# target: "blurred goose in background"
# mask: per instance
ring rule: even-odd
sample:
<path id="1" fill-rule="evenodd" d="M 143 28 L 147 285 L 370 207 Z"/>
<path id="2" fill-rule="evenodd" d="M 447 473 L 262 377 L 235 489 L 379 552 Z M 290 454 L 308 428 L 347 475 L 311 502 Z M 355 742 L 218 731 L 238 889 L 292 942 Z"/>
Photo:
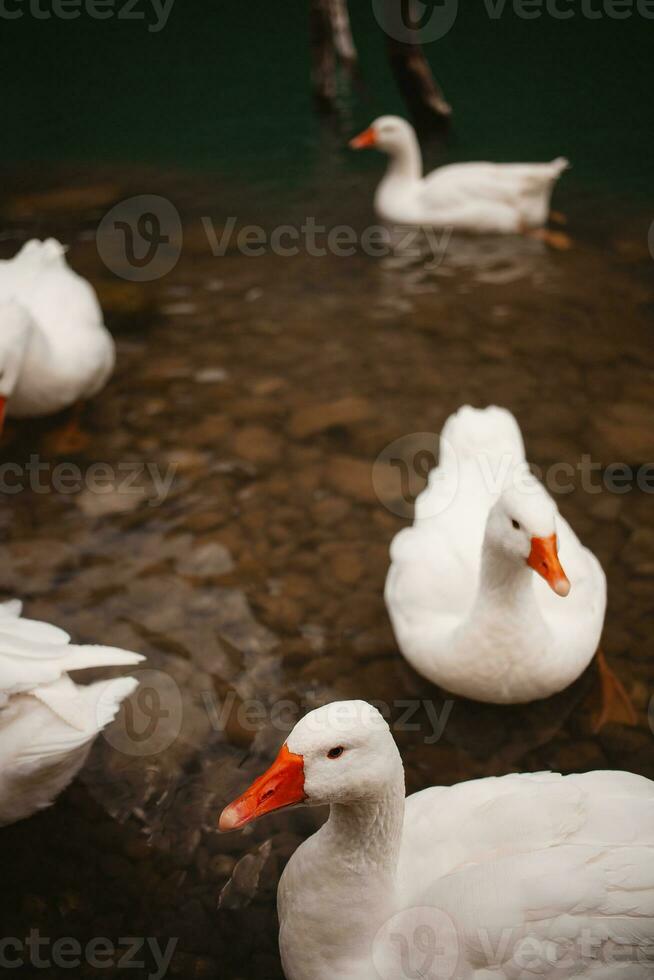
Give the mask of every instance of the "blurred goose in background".
<path id="1" fill-rule="evenodd" d="M 405 977 L 449 977 L 464 980 L 517 980 L 528 975 L 546 980 L 646 980 L 654 966 L 654 783 L 638 775 L 609 771 L 565 776 L 549 773 L 510 775 L 430 788 L 406 798 L 402 761 L 386 722 L 375 708 L 362 701 L 332 703 L 309 713 L 294 728 L 270 769 L 223 811 L 218 826 L 224 831 L 239 828 L 272 811 L 298 804 L 331 806 L 327 823 L 293 853 L 278 886 L 279 946 L 287 980 L 398 980 Z"/>
<path id="2" fill-rule="evenodd" d="M 0 431 L 5 412 L 15 418 L 35 417 L 53 414 L 92 397 L 104 386 L 111 374 L 115 363 L 115 349 L 113 340 L 103 323 L 102 312 L 92 286 L 70 268 L 66 260 L 64 247 L 53 238 L 45 241 L 31 240 L 11 259 L 0 261 Z M 79 432 L 74 422 L 67 433 L 71 449 L 78 448 Z M 62 451 L 67 450 L 66 439 L 62 437 Z"/>
<path id="3" fill-rule="evenodd" d="M 22 819 L 51 804 L 82 767 L 96 735 L 113 719 L 122 701 L 134 691 L 138 683 L 134 678 L 120 677 L 83 686 L 73 682 L 66 672 L 93 667 L 133 665 L 144 659 L 141 655 L 110 647 L 70 645 L 68 634 L 53 625 L 23 618 L 21 602 L 0 603 L 0 827 Z"/>
<path id="4" fill-rule="evenodd" d="M 603 691 L 603 708 L 596 727 L 612 720 L 635 724 L 635 712 L 623 688 L 598 650 L 606 609 L 606 579 L 599 561 L 579 540 L 543 486 L 530 474 L 518 422 L 508 410 L 492 406 L 480 411 L 466 405 L 448 419 L 441 433 L 439 465 L 429 474 L 428 485 L 416 499 L 414 525 L 399 531 L 391 543 L 391 563 L 385 586 L 385 599 L 400 650 L 417 671 L 444 689 L 475 700 L 503 704 L 528 702 L 555 694 L 577 680 L 597 652 Z"/>
<path id="5" fill-rule="evenodd" d="M 376 191 L 375 206 L 377 213 L 383 220 L 396 224 L 448 227 L 459 231 L 477 233 L 519 233 L 541 228 L 548 220 L 551 196 L 554 185 L 569 163 L 563 156 L 548 163 L 520 164 L 498 164 L 486 162 L 474 162 L 442 166 L 424 177 L 420 147 L 413 127 L 406 120 L 393 116 L 383 116 L 374 121 L 370 127 L 352 140 L 349 145 L 355 149 L 374 147 L 390 155 L 387 171 Z M 567 239 L 559 233 L 542 232 L 538 235 L 558 247 L 567 247 Z"/>

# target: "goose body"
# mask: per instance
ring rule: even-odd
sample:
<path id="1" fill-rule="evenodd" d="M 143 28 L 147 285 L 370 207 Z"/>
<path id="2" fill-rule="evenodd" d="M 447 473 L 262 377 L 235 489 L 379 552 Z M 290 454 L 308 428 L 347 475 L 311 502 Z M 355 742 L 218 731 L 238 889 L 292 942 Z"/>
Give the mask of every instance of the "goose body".
<path id="1" fill-rule="evenodd" d="M 391 545 L 391 563 L 385 586 L 385 600 L 400 650 L 416 670 L 445 689 L 476 700 L 500 703 L 522 703 L 550 696 L 568 686 L 584 671 L 598 648 L 606 606 L 606 579 L 598 559 L 581 543 L 543 486 L 528 471 L 521 434 L 515 418 L 507 410 L 493 406 L 480 411 L 466 405 L 448 419 L 442 431 L 439 464 L 430 474 L 427 488 L 416 499 L 414 525 L 397 533 Z M 551 552 L 542 559 L 550 564 L 549 572 L 533 559 L 536 543 L 545 548 L 549 540 Z"/>
<path id="2" fill-rule="evenodd" d="M 563 171 L 569 166 L 568 161 L 561 157 L 547 163 L 501 164 L 486 162 L 472 162 L 443 166 L 423 177 L 421 153 L 415 132 L 409 123 L 399 117 L 385 116 L 376 120 L 371 127 L 350 143 L 355 149 L 373 145 L 390 155 L 388 169 L 375 194 L 375 209 L 383 220 L 396 224 L 447 227 L 464 232 L 481 233 L 516 233 L 543 226 L 547 220 L 553 187 Z"/>
<path id="3" fill-rule="evenodd" d="M 0 826 L 22 819 L 51 804 L 82 767 L 95 737 L 114 717 L 120 704 L 138 686 L 135 678 L 123 677 L 101 681 L 84 686 L 74 683 L 66 671 L 103 666 L 134 665 L 143 659 L 141 655 L 109 647 L 69 645 L 69 635 L 62 630 L 49 624 L 26 619 L 21 616 L 21 603 L 14 601 L 0 605 Z"/>
<path id="4" fill-rule="evenodd" d="M 404 980 L 408 977 L 451 980 L 645 980 L 654 968 L 654 782 L 625 772 L 595 772 L 564 777 L 553 773 L 515 774 L 423 790 L 405 800 L 403 765 L 389 729 L 378 711 L 364 702 L 340 702 L 315 710 L 297 724 L 270 770 L 221 814 L 220 827 L 225 830 L 237 828 L 271 810 L 298 803 L 331 805 L 328 822 L 294 852 L 279 882 L 280 949 L 286 980 Z"/>
<path id="5" fill-rule="evenodd" d="M 0 401 L 5 402 L 8 415 L 20 418 L 52 414 L 93 396 L 105 385 L 113 370 L 115 359 L 115 345 L 103 322 L 102 313 L 95 292 L 89 283 L 71 269 L 66 260 L 64 247 L 53 238 L 45 241 L 31 240 L 11 259 L 0 261 L 0 366 L 3 370 L 0 380 Z"/>

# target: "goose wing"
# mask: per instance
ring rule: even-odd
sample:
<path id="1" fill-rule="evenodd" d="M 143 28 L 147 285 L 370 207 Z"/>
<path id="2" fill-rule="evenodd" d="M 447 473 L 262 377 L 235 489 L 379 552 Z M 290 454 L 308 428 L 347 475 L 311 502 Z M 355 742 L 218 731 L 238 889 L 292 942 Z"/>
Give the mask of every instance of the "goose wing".
<path id="1" fill-rule="evenodd" d="M 463 978 L 513 980 L 525 976 L 556 976 L 558 980 L 580 977 L 602 978 L 607 963 L 624 962 L 625 977 L 646 978 L 653 965 L 654 919 L 654 783 L 641 777 L 614 771 L 564 777 L 548 773 L 479 780 L 449 788 L 433 788 L 408 798 L 400 866 L 403 905 L 431 909 L 450 924 Z M 552 973 L 551 957 L 561 972 Z"/>
<path id="2" fill-rule="evenodd" d="M 19 602 L 14 601 L 0 605 L 0 708 L 13 695 L 30 691 L 58 680 L 68 671 L 94 667 L 134 665 L 144 659 L 141 655 L 116 648 L 105 646 L 70 644 L 70 637 L 66 632 L 50 624 L 21 617 L 22 608 Z"/>
<path id="3" fill-rule="evenodd" d="M 423 181 L 422 200 L 426 206 L 447 210 L 458 204 L 463 205 L 473 200 L 500 203 L 515 206 L 524 198 L 545 191 L 569 164 L 563 157 L 544 164 L 500 164 L 488 162 L 474 162 L 444 166 L 427 175 Z"/>
<path id="4" fill-rule="evenodd" d="M 75 685 L 70 678 L 65 676 L 31 693 L 14 696 L 0 715 L 0 826 L 22 819 L 51 804 L 59 793 L 69 784 L 84 763 L 89 749 L 95 737 L 115 716 L 122 701 L 134 691 L 138 683 L 134 678 L 120 677 L 84 686 Z"/>

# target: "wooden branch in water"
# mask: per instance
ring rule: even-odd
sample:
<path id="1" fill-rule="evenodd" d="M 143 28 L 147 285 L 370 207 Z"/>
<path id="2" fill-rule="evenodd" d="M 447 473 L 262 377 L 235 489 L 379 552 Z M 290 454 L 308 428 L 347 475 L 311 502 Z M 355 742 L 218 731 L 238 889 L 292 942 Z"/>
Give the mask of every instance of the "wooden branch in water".
<path id="1" fill-rule="evenodd" d="M 339 59 L 350 75 L 355 74 L 358 60 L 357 53 L 351 31 L 347 0 L 328 0 L 330 9 L 334 40 L 334 45 Z"/>
<path id="2" fill-rule="evenodd" d="M 441 124 L 449 120 L 452 110 L 433 76 L 430 66 L 417 39 L 417 31 L 407 30 L 405 39 L 399 39 L 387 33 L 387 48 L 390 64 L 399 89 L 413 117 L 420 122 L 433 123 L 435 119 Z M 396 0 L 401 6 L 401 21 L 403 25 L 410 25 L 415 22 L 413 15 L 414 0 Z"/>
<path id="3" fill-rule="evenodd" d="M 434 78 L 419 41 L 419 24 L 416 18 L 415 0 L 386 0 L 393 15 L 388 21 L 396 29 L 386 30 L 388 57 L 395 80 L 411 114 L 418 123 L 433 125 L 435 120 L 441 124 L 451 117 L 451 108 Z M 351 79 L 357 79 L 358 57 L 351 31 L 347 0 L 310 0 L 311 68 L 312 90 L 317 107 L 322 111 L 331 113 L 335 110 L 338 91 L 338 69 L 342 67 Z"/>
<path id="4" fill-rule="evenodd" d="M 311 77 L 313 94 L 319 108 L 325 111 L 333 111 L 337 92 L 337 69 L 339 63 L 351 77 L 355 77 L 357 66 L 357 54 L 351 32 L 347 0 L 311 0 L 310 7 L 311 57 L 312 62 Z"/>

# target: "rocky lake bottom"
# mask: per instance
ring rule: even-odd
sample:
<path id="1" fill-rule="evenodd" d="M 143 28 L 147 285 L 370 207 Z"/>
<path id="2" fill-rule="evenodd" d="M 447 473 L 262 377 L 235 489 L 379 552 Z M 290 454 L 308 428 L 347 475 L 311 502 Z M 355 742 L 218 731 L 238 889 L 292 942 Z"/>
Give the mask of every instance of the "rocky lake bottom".
<path id="1" fill-rule="evenodd" d="M 0 588 L 4 597 L 21 597 L 27 615 L 65 627 L 76 642 L 114 644 L 146 654 L 139 691 L 107 736 L 98 738 L 84 771 L 54 807 L 2 831 L 4 884 L 0 906 L 4 936 L 107 937 L 117 951 L 122 937 L 149 937 L 144 967 L 80 965 L 76 977 L 145 976 L 156 972 L 152 948 L 177 938 L 169 968 L 170 977 L 280 980 L 274 893 L 285 860 L 325 816 L 309 808 L 273 815 L 238 834 L 218 834 L 220 809 L 266 767 L 294 722 L 306 709 L 334 699 L 362 698 L 386 705 L 405 764 L 408 791 L 518 770 L 624 768 L 654 778 L 654 669 L 652 595 L 654 576 L 654 477 L 652 313 L 654 294 L 646 221 L 626 214 L 608 227 L 595 219 L 591 203 L 567 216 L 572 248 L 559 251 L 529 239 L 450 241 L 438 261 L 403 255 L 242 254 L 232 241 L 222 256 L 213 255 L 205 216 L 220 233 L 227 214 L 256 214 L 265 228 L 280 220 L 272 191 L 257 212 L 244 191 L 207 176 L 86 170 L 53 171 L 49 190 L 39 190 L 31 172 L 10 175 L 2 188 L 0 255 L 8 258 L 28 238 L 54 236 L 70 245 L 68 261 L 94 284 L 118 346 L 117 370 L 107 389 L 84 408 L 83 426 L 90 437 L 67 476 L 51 447 L 55 422 L 9 424 L 0 455 Z M 602 648 L 634 701 L 640 724 L 591 731 L 599 684 L 594 663 L 573 687 L 549 701 L 507 709 L 451 698 L 414 673 L 398 653 L 382 599 L 390 541 L 411 515 L 411 499 L 424 483 L 426 434 L 437 434 L 451 411 L 465 403 L 506 405 L 519 419 L 531 461 L 566 487 L 556 496 L 561 511 L 605 567 L 610 592 Z M 95 228 L 109 208 L 144 189 L 173 201 L 182 216 L 183 248 L 174 269 L 152 282 L 129 282 L 97 254 Z M 362 227 L 370 194 L 353 180 L 343 193 Z M 287 204 L 291 223 L 309 212 L 313 192 L 308 188 Z M 389 464 L 388 447 L 396 444 L 408 470 Z M 52 966 L 47 976 L 71 976 L 71 970 Z M 615 480 L 617 463 L 629 468 L 619 485 Z M 104 463 L 102 491 L 91 481 Z M 325 220 L 338 223 L 334 201 Z M 19 466 L 10 480 L 3 462 Z"/>

